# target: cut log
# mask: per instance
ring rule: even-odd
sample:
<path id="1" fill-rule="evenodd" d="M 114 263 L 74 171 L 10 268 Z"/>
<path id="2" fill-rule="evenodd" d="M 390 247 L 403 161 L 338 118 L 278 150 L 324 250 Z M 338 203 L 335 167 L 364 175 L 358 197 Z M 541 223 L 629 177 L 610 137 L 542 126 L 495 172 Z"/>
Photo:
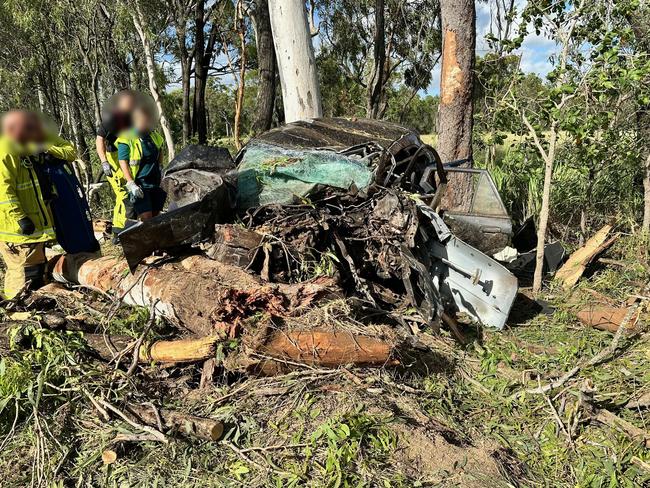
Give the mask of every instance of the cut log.
<path id="1" fill-rule="evenodd" d="M 383 366 L 393 366 L 400 363 L 392 357 L 396 346 L 392 341 L 342 331 L 336 332 L 328 330 L 305 330 L 283 331 L 266 329 L 257 333 L 254 337 L 245 338 L 241 353 L 229 355 L 223 365 L 229 370 L 241 370 L 263 376 L 270 376 L 282 373 L 293 367 L 302 365 L 333 368 L 346 365 L 378 367 Z"/>
<path id="2" fill-rule="evenodd" d="M 580 321 L 589 326 L 599 329 L 615 333 L 626 316 L 629 311 L 629 307 L 619 307 L 595 305 L 590 305 L 576 313 Z M 639 313 L 637 309 L 637 311 L 626 324 L 626 329 L 633 330 L 636 326 Z"/>
<path id="3" fill-rule="evenodd" d="M 199 417 L 171 410 L 163 409 L 155 409 L 149 405 L 145 405 L 127 404 L 128 411 L 137 417 L 143 423 L 158 428 L 160 422 L 165 430 L 174 433 L 178 433 L 187 437 L 193 437 L 201 439 L 215 441 L 221 438 L 224 430 L 224 425 L 221 421 L 207 418 Z"/>
<path id="4" fill-rule="evenodd" d="M 332 279 L 324 278 L 298 284 L 267 284 L 241 269 L 198 256 L 192 256 L 177 262 L 148 267 L 139 267 L 133 275 L 129 273 L 128 265 L 124 259 L 113 257 L 98 258 L 93 255 L 79 254 L 56 257 L 52 265 L 52 276 L 56 281 L 78 283 L 123 297 L 124 304 L 148 307 L 154 303 L 157 314 L 199 336 L 209 335 L 223 330 L 223 322 L 236 325 L 238 321 L 259 313 L 268 313 L 279 316 L 291 315 L 321 299 L 336 297 L 338 292 Z"/>
<path id="5" fill-rule="evenodd" d="M 168 341 L 156 341 L 151 344 L 143 344 L 140 348 L 138 358 L 141 363 L 151 362 L 162 363 L 184 363 L 204 361 L 215 356 L 217 342 L 224 340 L 225 336 L 212 335 L 203 337 Z M 120 352 L 134 343 L 135 339 L 128 336 L 105 336 L 101 334 L 85 334 L 84 338 L 92 350 L 101 358 L 108 361 L 112 360 L 114 356 L 114 351 Z"/>
<path id="6" fill-rule="evenodd" d="M 585 243 L 585 245 L 573 253 L 565 263 L 557 272 L 554 279 L 561 284 L 566 289 L 570 288 L 576 284 L 583 274 L 586 268 L 592 261 L 609 247 L 616 240 L 617 236 L 608 239 L 610 233 L 612 229 L 612 225 L 605 225 L 593 236 Z"/>

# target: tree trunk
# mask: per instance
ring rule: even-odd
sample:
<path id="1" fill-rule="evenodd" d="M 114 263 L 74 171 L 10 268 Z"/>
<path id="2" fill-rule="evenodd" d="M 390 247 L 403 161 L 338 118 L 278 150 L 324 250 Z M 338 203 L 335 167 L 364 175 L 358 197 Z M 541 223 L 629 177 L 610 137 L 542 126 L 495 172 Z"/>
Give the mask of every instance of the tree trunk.
<path id="1" fill-rule="evenodd" d="M 287 123 L 299 120 L 321 117 L 322 113 L 321 97 L 318 76 L 316 69 L 314 53 L 304 4 L 303 0 L 269 0 L 269 11 L 275 49 L 282 88 L 285 119 Z"/>
<path id="2" fill-rule="evenodd" d="M 246 59 L 246 48 L 245 41 L 246 27 L 245 25 L 242 0 L 238 0 L 236 7 L 236 19 L 238 35 L 240 42 L 240 62 L 239 79 L 235 106 L 234 129 L 234 142 L 237 150 L 241 149 L 241 120 L 243 107 L 245 87 Z"/>
<path id="3" fill-rule="evenodd" d="M 77 254 L 57 257 L 52 264 L 52 276 L 55 281 L 82 284 L 121 296 L 125 304 L 148 307 L 155 302 L 157 313 L 179 327 L 201 336 L 232 331 L 232 325 L 258 313 L 268 313 L 279 316 L 287 315 L 322 298 L 330 298 L 338 293 L 332 279 L 324 279 L 292 285 L 268 284 L 239 268 L 196 256 L 186 258 L 177 263 L 169 263 L 156 268 L 139 267 L 135 274 L 129 274 L 128 265 L 123 258 L 107 257 L 99 258 L 91 254 Z"/>
<path id="4" fill-rule="evenodd" d="M 472 154 L 473 99 L 473 72 L 475 60 L 475 45 L 476 35 L 475 31 L 476 15 L 473 0 L 441 0 L 441 11 L 443 43 L 438 130 L 438 151 L 443 162 L 471 158 Z"/>
<path id="5" fill-rule="evenodd" d="M 542 200 L 537 233 L 536 263 L 533 280 L 533 293 L 538 294 L 542 288 L 544 253 L 548 223 L 550 211 L 550 201 L 551 187 L 557 137 L 557 125 L 554 120 L 551 127 L 551 132 L 549 142 L 549 147 L 547 155 L 544 159 L 545 167 Z"/>
<path id="6" fill-rule="evenodd" d="M 207 67 L 204 63 L 205 57 L 205 39 L 204 30 L 205 22 L 204 18 L 205 12 L 205 4 L 203 0 L 199 0 L 196 4 L 195 13 L 195 58 L 194 63 L 195 67 L 194 88 L 194 102 L 192 122 L 193 134 L 197 136 L 199 145 L 207 143 L 207 130 L 205 100 L 205 96 L 207 84 Z"/>
<path id="7" fill-rule="evenodd" d="M 370 78 L 367 85 L 368 94 L 367 107 L 367 117 L 372 118 L 378 118 L 384 94 L 386 54 L 385 49 L 385 4 L 384 0 L 375 0 L 375 25 L 373 66 Z"/>
<path id="8" fill-rule="evenodd" d="M 253 132 L 257 134 L 269 130 L 272 124 L 276 91 L 276 79 L 277 67 L 267 0 L 259 0 L 256 4 L 256 9 L 250 14 L 255 29 L 259 76 L 256 113 L 256 117 L 253 123 Z"/>
<path id="9" fill-rule="evenodd" d="M 184 20 L 176 22 L 176 31 L 179 50 L 179 61 L 181 69 L 182 95 L 182 141 L 183 145 L 187 145 L 191 135 L 192 123 L 190 105 L 191 83 L 191 77 L 192 59 L 186 45 L 186 40 L 187 32 Z"/>
<path id="10" fill-rule="evenodd" d="M 139 4 L 135 2 L 135 12 L 132 16 L 135 28 L 141 40 L 144 52 L 150 91 L 158 110 L 160 123 L 166 142 L 169 160 L 173 159 L 175 155 L 174 145 L 170 125 L 165 115 L 162 105 L 160 92 L 155 77 L 155 62 L 151 44 L 147 36 L 145 18 L 142 14 Z"/>

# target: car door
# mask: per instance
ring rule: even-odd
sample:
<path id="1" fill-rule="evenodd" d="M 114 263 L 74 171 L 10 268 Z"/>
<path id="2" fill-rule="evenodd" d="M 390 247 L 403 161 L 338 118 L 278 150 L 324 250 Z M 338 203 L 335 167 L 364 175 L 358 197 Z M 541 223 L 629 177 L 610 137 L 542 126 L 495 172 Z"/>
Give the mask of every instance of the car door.
<path id="1" fill-rule="evenodd" d="M 440 206 L 445 222 L 456 236 L 467 243 L 487 254 L 492 255 L 511 243 L 512 231 L 512 222 L 493 180 L 488 171 L 484 169 L 466 168 L 446 168 L 448 183 L 447 189 Z"/>

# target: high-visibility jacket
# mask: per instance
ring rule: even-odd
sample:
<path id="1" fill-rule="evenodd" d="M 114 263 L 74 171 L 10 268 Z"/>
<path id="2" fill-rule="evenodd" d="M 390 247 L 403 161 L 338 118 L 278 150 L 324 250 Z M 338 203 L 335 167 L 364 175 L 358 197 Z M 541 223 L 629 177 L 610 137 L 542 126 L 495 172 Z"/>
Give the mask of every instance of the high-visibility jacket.
<path id="1" fill-rule="evenodd" d="M 28 157 L 26 151 L 14 142 L 5 137 L 0 137 L 0 241 L 23 244 L 56 240 L 52 214 L 48 204 L 44 201 L 43 194 L 33 164 L 40 164 L 37 157 Z M 56 136 L 52 136 L 45 143 L 47 152 L 58 159 L 62 159 L 70 162 L 76 160 L 76 152 L 72 144 Z M 18 222 L 25 217 L 29 217 L 35 225 L 35 232 L 30 235 L 23 235 Z"/>
<path id="2" fill-rule="evenodd" d="M 135 129 L 129 129 L 119 135 L 115 143 L 116 145 L 125 144 L 129 146 L 130 159 L 129 164 L 133 178 L 136 177 L 139 169 L 142 157 L 142 143 L 140 137 Z M 157 149 L 160 151 L 164 143 L 164 137 L 154 130 L 150 132 L 150 136 Z"/>

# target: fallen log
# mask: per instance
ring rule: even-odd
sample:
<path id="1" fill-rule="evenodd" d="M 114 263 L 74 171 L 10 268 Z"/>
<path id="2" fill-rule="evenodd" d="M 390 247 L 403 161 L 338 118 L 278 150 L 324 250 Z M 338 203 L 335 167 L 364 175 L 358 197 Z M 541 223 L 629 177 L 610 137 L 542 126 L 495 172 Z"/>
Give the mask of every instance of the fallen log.
<path id="1" fill-rule="evenodd" d="M 201 337 L 167 341 L 163 340 L 157 341 L 150 344 L 143 344 L 139 350 L 138 359 L 140 363 L 154 362 L 159 363 L 187 363 L 204 361 L 215 356 L 217 343 L 224 340 L 225 336 L 212 335 Z M 109 361 L 113 359 L 116 352 L 122 351 L 133 344 L 136 340 L 129 336 L 105 336 L 101 334 L 85 334 L 84 338 L 92 350 L 102 359 Z"/>
<path id="2" fill-rule="evenodd" d="M 268 284 L 239 268 L 198 256 L 191 256 L 180 261 L 152 266 L 141 266 L 131 275 L 125 259 L 113 257 L 98 257 L 87 254 L 58 256 L 51 262 L 52 276 L 57 282 L 82 284 L 120 297 L 126 304 L 148 307 L 155 303 L 155 312 L 177 326 L 182 327 L 199 336 L 209 335 L 223 330 L 224 322 L 235 325 L 241 320 L 259 313 L 268 313 L 278 316 L 288 316 L 321 299 L 335 297 L 338 291 L 332 279 L 324 278 L 297 284 Z"/>
<path id="3" fill-rule="evenodd" d="M 176 340 L 161 340 L 142 345 L 139 350 L 138 359 L 140 363 L 154 362 L 159 363 L 187 363 L 203 361 L 215 357 L 217 344 L 228 337 L 223 335 L 211 335 L 202 337 Z M 118 353 L 134 345 L 136 339 L 125 335 L 107 335 L 92 333 L 85 333 L 83 337 L 92 353 L 104 361 L 112 361 Z M 10 337 L 10 330 L 16 327 L 21 328 L 21 322 L 8 322 L 0 326 L 0 356 L 8 354 L 11 350 Z M 15 345 L 21 347 L 31 347 L 31 339 L 19 329 L 18 334 L 12 334 Z"/>
<path id="4" fill-rule="evenodd" d="M 396 347 L 394 341 L 340 331 L 336 332 L 318 329 L 285 331 L 265 329 L 260 331 L 252 337 L 245 337 L 239 354 L 230 354 L 223 363 L 228 370 L 241 370 L 262 376 L 270 376 L 282 373 L 297 366 L 327 367 L 332 368 L 347 365 L 359 367 L 366 366 L 372 367 L 396 365 L 400 362 L 393 357 Z"/>
<path id="5" fill-rule="evenodd" d="M 126 408 L 129 412 L 137 417 L 143 423 L 154 427 L 161 428 L 161 424 L 165 431 L 171 431 L 171 433 L 178 433 L 187 437 L 194 437 L 206 440 L 215 441 L 221 438 L 224 430 L 224 424 L 218 420 L 200 417 L 172 410 L 164 409 L 157 409 L 150 405 L 139 405 L 129 403 Z"/>
<path id="6" fill-rule="evenodd" d="M 579 320 L 590 327 L 615 333 L 630 311 L 630 307 L 621 307 L 594 305 L 589 305 L 576 313 Z M 636 326 L 639 313 L 637 309 L 634 314 L 625 324 L 626 331 L 633 330 Z"/>

